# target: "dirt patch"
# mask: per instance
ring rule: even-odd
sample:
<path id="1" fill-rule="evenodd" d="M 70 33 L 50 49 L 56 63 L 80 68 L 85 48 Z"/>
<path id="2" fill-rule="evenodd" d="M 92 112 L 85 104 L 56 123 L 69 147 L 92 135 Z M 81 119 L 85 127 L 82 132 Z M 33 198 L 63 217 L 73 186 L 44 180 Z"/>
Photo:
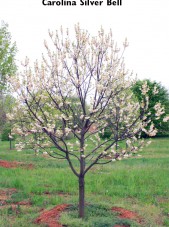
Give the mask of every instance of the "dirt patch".
<path id="1" fill-rule="evenodd" d="M 11 213 L 15 213 L 18 214 L 20 213 L 20 209 L 24 207 L 27 208 L 29 208 L 31 205 L 32 204 L 28 201 L 20 201 L 22 202 L 10 203 L 6 203 L 1 205 L 0 208 L 1 209 L 5 209 L 6 207 L 9 211 L 10 208 Z"/>
<path id="2" fill-rule="evenodd" d="M 0 190 L 0 208 L 4 208 L 7 203 L 7 202 L 5 201 L 10 200 L 12 194 L 17 192 L 17 190 L 15 188 L 12 188 L 8 189 Z"/>
<path id="3" fill-rule="evenodd" d="M 164 197 L 161 197 L 157 198 L 158 203 L 169 203 L 169 198 Z"/>
<path id="4" fill-rule="evenodd" d="M 13 168 L 22 167 L 28 169 L 32 169 L 34 167 L 33 164 L 28 164 L 21 162 L 12 161 L 0 160 L 0 167 L 9 168 Z"/>
<path id="5" fill-rule="evenodd" d="M 30 163 L 28 164 L 24 163 L 20 163 L 19 166 L 26 169 L 33 169 L 34 167 L 34 165 Z"/>
<path id="6" fill-rule="evenodd" d="M 114 226 L 112 227 L 126 227 L 128 226 L 120 225 L 116 225 Z"/>
<path id="7" fill-rule="evenodd" d="M 6 201 L 2 201 L 2 204 L 0 201 L 0 209 L 5 209 L 7 208 L 11 210 L 11 212 L 16 211 L 16 213 L 19 213 L 20 212 L 20 208 L 23 207 L 27 207 L 28 209 L 31 205 L 32 204 L 28 201 L 24 201 L 13 203 L 7 203 Z"/>
<path id="8" fill-rule="evenodd" d="M 15 203 L 7 203 L 6 201 L 2 201 L 4 202 L 0 204 L 0 209 L 10 208 L 12 212 L 13 211 L 17 211 L 17 213 L 21 212 L 19 211 L 21 207 L 27 207 L 27 208 L 31 206 L 31 203 L 27 201 L 23 201 Z"/>
<path id="9" fill-rule="evenodd" d="M 11 207 L 11 210 L 17 210 L 15 209 L 19 206 L 30 206 L 31 204 L 29 200 L 22 201 L 18 202 L 13 202 L 11 203 L 7 201 L 10 200 L 12 195 L 13 194 L 17 192 L 17 189 L 13 188 L 9 188 L 9 189 L 0 190 L 0 209 L 6 208 L 9 207 L 7 208 Z"/>
<path id="10" fill-rule="evenodd" d="M 138 222 L 138 223 L 142 223 L 143 221 L 143 219 L 135 212 L 128 210 L 127 210 L 123 208 L 117 207 L 113 207 L 112 210 L 113 212 L 117 212 L 119 215 L 118 214 L 119 218 L 126 219 L 134 220 Z"/>
<path id="11" fill-rule="evenodd" d="M 59 205 L 50 210 L 46 211 L 43 212 L 35 221 L 36 224 L 47 224 L 48 227 L 61 227 L 63 226 L 59 223 L 59 219 L 61 212 L 62 212 L 71 205 L 66 204 L 62 204 L 60 205 Z"/>
<path id="12" fill-rule="evenodd" d="M 28 201 L 22 201 L 14 203 L 16 205 L 29 206 L 31 205 L 31 203 L 28 199 Z"/>
<path id="13" fill-rule="evenodd" d="M 64 198 L 69 197 L 72 195 L 70 193 L 62 192 L 56 192 L 44 191 L 43 194 L 48 196 L 49 197 L 53 195 L 56 195 L 62 197 L 66 197 Z M 40 194 L 41 194 L 41 193 L 40 192 Z"/>
<path id="14" fill-rule="evenodd" d="M 0 201 L 9 200 L 12 194 L 17 192 L 17 189 L 13 188 L 8 189 L 0 190 Z"/>
<path id="15" fill-rule="evenodd" d="M 64 197 L 70 197 L 72 195 L 70 193 L 60 192 L 56 193 L 59 195 L 57 196 Z"/>

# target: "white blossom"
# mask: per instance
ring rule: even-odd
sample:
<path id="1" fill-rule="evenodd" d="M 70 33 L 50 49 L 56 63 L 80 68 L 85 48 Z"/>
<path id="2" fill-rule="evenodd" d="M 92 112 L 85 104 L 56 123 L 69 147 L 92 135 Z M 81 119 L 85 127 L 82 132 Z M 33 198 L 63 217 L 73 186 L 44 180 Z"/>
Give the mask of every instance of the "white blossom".
<path id="1" fill-rule="evenodd" d="M 163 122 L 165 122 L 169 121 L 169 116 L 166 116 L 163 120 Z"/>
<path id="2" fill-rule="evenodd" d="M 145 81 L 141 88 L 141 91 L 143 95 L 146 95 L 147 94 L 149 90 L 149 86 L 147 85 L 147 81 Z"/>

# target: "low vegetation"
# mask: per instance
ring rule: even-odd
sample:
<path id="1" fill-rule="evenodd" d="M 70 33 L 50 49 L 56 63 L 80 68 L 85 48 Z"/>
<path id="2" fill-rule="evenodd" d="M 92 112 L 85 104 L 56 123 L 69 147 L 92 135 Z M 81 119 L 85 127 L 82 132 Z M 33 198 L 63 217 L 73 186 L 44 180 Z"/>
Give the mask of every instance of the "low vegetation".
<path id="1" fill-rule="evenodd" d="M 19 153 L 14 150 L 9 150 L 9 142 L 0 142 L 0 160 L 13 161 L 27 164 L 31 164 L 32 168 L 26 168 L 27 165 L 20 165 L 14 168 L 8 168 L 0 167 L 0 226 L 29 227 L 37 226 L 34 221 L 40 214 L 44 210 L 48 210 L 60 204 L 71 204 L 71 206 L 62 213 L 59 221 L 67 226 L 74 227 L 79 226 L 86 227 L 90 227 L 94 226 L 99 227 L 110 227 L 118 225 L 125 226 L 158 226 L 169 226 L 169 164 L 169 142 L 168 138 L 152 139 L 152 144 L 144 149 L 140 156 L 126 160 L 118 161 L 108 165 L 96 165 L 86 177 L 86 216 L 84 220 L 79 219 L 77 206 L 78 202 L 77 178 L 71 174 L 71 171 L 64 160 L 57 161 L 47 156 L 41 155 L 35 156 L 31 150 L 25 150 Z M 137 213 L 142 220 L 140 223 L 135 220 L 120 218 L 117 212 L 110 211 L 114 207 L 120 207 Z M 40 226 L 45 226 L 45 224 L 40 224 Z"/>

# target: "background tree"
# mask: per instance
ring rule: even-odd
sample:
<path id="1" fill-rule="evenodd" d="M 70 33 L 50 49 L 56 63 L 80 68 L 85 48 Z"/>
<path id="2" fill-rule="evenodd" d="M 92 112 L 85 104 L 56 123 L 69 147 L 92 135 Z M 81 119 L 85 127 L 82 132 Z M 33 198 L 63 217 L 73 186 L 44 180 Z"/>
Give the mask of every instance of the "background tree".
<path id="1" fill-rule="evenodd" d="M 165 111 L 165 113 L 163 113 L 163 118 L 168 115 L 169 115 L 169 94 L 166 88 L 159 83 L 155 81 L 152 81 L 148 79 L 144 80 L 138 80 L 132 89 L 139 102 L 141 103 L 143 98 L 143 95 L 141 91 L 142 86 L 146 83 L 148 87 L 148 93 L 147 91 L 149 98 L 149 107 L 147 111 L 147 113 L 149 116 L 148 118 L 153 120 L 155 126 L 158 130 L 156 136 L 169 136 L 169 122 L 164 122 L 161 117 L 160 119 L 157 115 L 156 117 L 156 111 L 154 108 L 155 105 L 160 102 L 163 107 L 164 107 Z M 143 132 L 142 135 L 147 137 L 148 135 Z"/>
<path id="2" fill-rule="evenodd" d="M 9 33 L 8 28 L 8 24 L 7 24 L 4 22 L 2 22 L 0 29 L 0 90 L 4 90 L 6 87 L 6 77 L 10 75 L 13 75 L 16 71 L 15 57 L 16 51 L 16 44 L 14 43 L 12 43 L 10 31 Z"/>
<path id="3" fill-rule="evenodd" d="M 137 136 L 144 129 L 147 124 L 145 113 L 148 107 L 147 98 L 147 92 L 144 91 L 143 101 L 141 107 L 138 102 L 131 98 L 131 92 L 128 92 L 133 85 L 133 81 L 124 68 L 123 53 L 128 44 L 126 39 L 123 45 L 125 49 L 120 52 L 112 38 L 112 33 L 105 34 L 104 30 L 101 28 L 96 37 L 90 37 L 90 34 L 76 25 L 75 28 L 75 39 L 70 38 L 68 29 L 65 35 L 62 28 L 55 33 L 49 32 L 50 37 L 54 48 L 50 50 L 47 43 L 44 43 L 48 54 L 43 59 L 41 64 L 35 63 L 33 71 L 30 67 L 28 58 L 25 60 L 23 72 L 20 74 L 10 78 L 10 82 L 13 89 L 17 95 L 17 105 L 13 110 L 13 114 L 8 116 L 10 119 L 17 118 L 19 113 L 22 113 L 24 120 L 21 128 L 17 123 L 14 128 L 14 132 L 22 136 L 29 137 L 30 130 L 43 134 L 43 140 L 32 139 L 34 146 L 44 150 L 53 144 L 55 149 L 46 150 L 50 156 L 57 159 L 63 159 L 67 160 L 72 171 L 78 177 L 79 187 L 79 217 L 84 217 L 85 179 L 86 174 L 94 165 L 105 164 L 118 160 L 129 157 L 143 146 L 143 140 L 137 140 Z M 105 128 L 109 126 L 113 126 L 113 134 L 107 139 L 101 140 L 98 133 L 104 133 Z M 156 135 L 156 130 L 153 125 L 145 132 Z M 76 139 L 74 142 L 65 139 L 68 134 L 72 133 Z M 17 144 L 18 150 L 22 150 L 24 146 L 24 140 Z M 122 140 L 127 143 L 126 148 L 120 146 Z M 93 124 L 97 126 L 96 130 L 89 131 Z M 159 103 L 157 111 L 162 112 L 162 108 Z M 71 101 L 72 97 L 76 97 L 73 106 Z M 24 122 L 29 122 L 29 124 L 24 124 Z M 118 145 L 118 149 L 113 148 Z M 91 146 L 89 147 L 89 141 Z M 137 147 L 135 143 L 137 141 Z"/>
<path id="4" fill-rule="evenodd" d="M 9 91 L 7 93 L 7 76 L 9 76 L 13 75 L 16 71 L 17 68 L 15 63 L 16 45 L 15 43 L 12 43 L 10 31 L 9 33 L 8 28 L 8 24 L 7 24 L 4 22 L 1 23 L 0 32 L 0 134 L 6 126 L 6 113 L 12 108 L 13 98 L 10 96 Z M 9 125 L 6 127 L 9 128 Z"/>

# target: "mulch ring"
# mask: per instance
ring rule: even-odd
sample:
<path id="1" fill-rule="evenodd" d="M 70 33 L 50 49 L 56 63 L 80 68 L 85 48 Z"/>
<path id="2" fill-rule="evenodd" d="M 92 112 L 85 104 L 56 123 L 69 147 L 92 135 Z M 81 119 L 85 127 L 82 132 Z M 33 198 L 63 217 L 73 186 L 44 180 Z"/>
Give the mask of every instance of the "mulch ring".
<path id="1" fill-rule="evenodd" d="M 143 222 L 143 219 L 135 212 L 128 210 L 127 210 L 123 208 L 117 207 L 113 207 L 112 210 L 113 212 L 117 212 L 118 213 L 118 217 L 124 219 L 128 219 L 133 220 L 140 224 Z"/>
<path id="2" fill-rule="evenodd" d="M 62 227 L 62 226 L 59 222 L 60 213 L 62 213 L 65 209 L 69 207 L 71 205 L 66 204 L 62 204 L 60 205 L 59 205 L 50 210 L 46 211 L 45 211 L 36 219 L 34 223 L 39 224 L 45 224 L 49 227 Z"/>
<path id="3" fill-rule="evenodd" d="M 33 164 L 28 164 L 21 162 L 12 161 L 0 160 L 0 167 L 9 168 L 13 168 L 22 167 L 28 169 L 32 169 L 34 167 Z"/>
<path id="4" fill-rule="evenodd" d="M 45 224 L 49 227 L 62 227 L 62 226 L 59 222 L 59 218 L 61 213 L 69 207 L 71 205 L 66 204 L 62 204 L 60 205 L 59 205 L 50 210 L 44 211 L 41 214 L 34 222 L 36 224 Z M 143 219 L 136 213 L 132 211 L 124 209 L 124 208 L 117 207 L 113 207 L 112 210 L 113 212 L 117 212 L 118 213 L 118 217 L 121 218 L 133 220 L 140 224 L 143 222 Z M 126 227 L 126 225 L 116 225 L 113 227 Z"/>

